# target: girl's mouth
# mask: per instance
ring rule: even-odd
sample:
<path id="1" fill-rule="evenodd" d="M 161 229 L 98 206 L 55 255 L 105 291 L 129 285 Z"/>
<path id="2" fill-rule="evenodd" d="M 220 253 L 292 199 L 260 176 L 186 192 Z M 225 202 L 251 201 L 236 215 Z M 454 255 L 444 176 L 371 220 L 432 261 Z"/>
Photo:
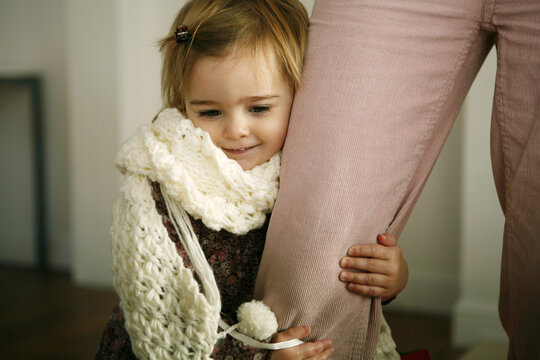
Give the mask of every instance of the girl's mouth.
<path id="1" fill-rule="evenodd" d="M 256 147 L 258 145 L 254 145 L 254 146 L 231 149 L 223 148 L 224 151 L 228 153 L 236 155 L 243 154 L 248 152 L 252 149 Z"/>

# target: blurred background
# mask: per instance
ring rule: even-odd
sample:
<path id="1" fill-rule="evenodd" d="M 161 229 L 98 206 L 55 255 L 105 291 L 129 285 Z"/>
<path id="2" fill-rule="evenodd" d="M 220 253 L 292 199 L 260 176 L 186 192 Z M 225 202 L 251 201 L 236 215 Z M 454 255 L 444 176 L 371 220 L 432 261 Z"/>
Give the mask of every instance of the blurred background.
<path id="1" fill-rule="evenodd" d="M 171 0 L 148 1 L 140 0 L 0 0 L 0 197 L 0 357 L 14 359 L 77 359 L 92 358 L 108 314 L 117 301 L 112 288 L 109 230 L 112 206 L 121 178 L 114 166 L 115 153 L 137 127 L 150 121 L 160 108 L 160 60 L 156 41 L 167 32 L 177 11 L 185 1 Z M 487 359 L 505 358 L 506 337 L 499 320 L 497 311 L 503 226 L 503 217 L 495 192 L 489 156 L 489 135 L 496 60 L 492 51 L 478 75 L 416 208 L 400 240 L 410 271 L 409 287 L 385 310 L 400 349 L 430 348 L 432 359 L 480 359 L 479 351 L 491 352 Z M 310 10 L 314 1 L 304 0 Z"/>

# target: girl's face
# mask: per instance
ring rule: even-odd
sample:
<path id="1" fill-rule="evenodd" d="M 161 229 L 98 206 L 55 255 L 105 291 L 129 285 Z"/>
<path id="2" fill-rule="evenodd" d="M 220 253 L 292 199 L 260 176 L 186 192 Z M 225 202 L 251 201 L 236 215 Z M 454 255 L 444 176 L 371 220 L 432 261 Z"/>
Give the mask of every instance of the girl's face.
<path id="1" fill-rule="evenodd" d="M 250 56 L 244 52 L 238 51 L 224 57 L 203 57 L 197 60 L 191 70 L 185 100 L 187 117 L 198 127 L 208 132 L 216 146 L 220 147 L 229 158 L 237 161 L 244 170 L 248 170 L 268 160 L 280 150 L 285 139 L 293 96 L 292 88 L 284 76 L 274 56 L 267 58 Z"/>

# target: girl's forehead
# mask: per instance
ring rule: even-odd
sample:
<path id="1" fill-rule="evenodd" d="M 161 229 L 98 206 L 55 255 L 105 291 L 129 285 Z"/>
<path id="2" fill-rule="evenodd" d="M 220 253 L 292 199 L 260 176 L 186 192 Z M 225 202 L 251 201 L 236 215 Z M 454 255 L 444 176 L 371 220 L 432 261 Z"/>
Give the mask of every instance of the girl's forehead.
<path id="1" fill-rule="evenodd" d="M 203 56 L 196 61 L 190 73 L 187 92 L 189 94 L 197 96 L 201 92 L 218 94 L 224 90 L 236 93 L 259 92 L 263 93 L 288 91 L 289 85 L 281 67 L 275 56 L 262 56 L 262 54 L 258 54 L 242 51 L 240 52 L 234 52 L 224 56 Z"/>
<path id="2" fill-rule="evenodd" d="M 277 72 L 281 71 L 281 64 L 273 51 L 252 51 L 241 48 L 237 48 L 237 49 L 220 56 L 201 56 L 195 63 L 195 65 L 200 62 L 205 62 L 208 64 L 213 64 L 218 71 L 242 67 L 247 70 L 256 71 L 262 73 L 273 72 Z"/>

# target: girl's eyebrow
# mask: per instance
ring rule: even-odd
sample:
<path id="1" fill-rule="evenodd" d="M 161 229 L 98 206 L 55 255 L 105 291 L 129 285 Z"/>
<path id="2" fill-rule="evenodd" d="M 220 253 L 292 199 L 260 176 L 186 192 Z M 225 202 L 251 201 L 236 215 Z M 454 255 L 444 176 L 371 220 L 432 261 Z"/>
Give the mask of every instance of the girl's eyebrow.
<path id="1" fill-rule="evenodd" d="M 254 96 L 246 97 L 241 99 L 241 101 L 254 101 L 267 100 L 275 98 L 279 98 L 281 96 L 276 94 L 277 95 L 272 95 Z"/>
<path id="2" fill-rule="evenodd" d="M 191 100 L 189 103 L 192 105 L 210 105 L 217 104 L 217 102 L 210 100 Z"/>
<path id="3" fill-rule="evenodd" d="M 247 102 L 256 101 L 267 100 L 271 99 L 278 98 L 281 96 L 279 95 L 265 95 L 261 96 L 253 96 L 245 97 L 240 99 L 240 102 Z M 212 100 L 201 100 L 195 99 L 188 102 L 192 105 L 214 105 L 219 104 L 219 102 Z"/>

